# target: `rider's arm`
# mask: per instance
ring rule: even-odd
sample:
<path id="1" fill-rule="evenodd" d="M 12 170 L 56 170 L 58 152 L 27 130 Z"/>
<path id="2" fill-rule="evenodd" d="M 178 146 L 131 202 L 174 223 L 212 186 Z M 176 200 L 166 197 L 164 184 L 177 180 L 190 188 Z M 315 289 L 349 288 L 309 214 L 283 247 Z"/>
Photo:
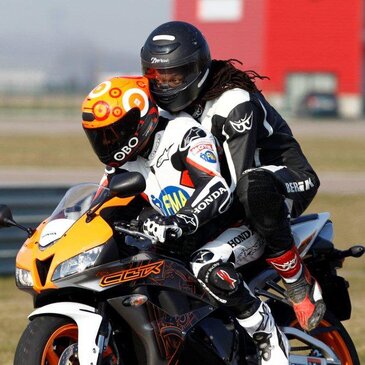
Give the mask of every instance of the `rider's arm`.
<path id="1" fill-rule="evenodd" d="M 187 201 L 184 207 L 179 210 L 176 215 L 179 220 L 190 222 L 189 233 L 194 232 L 198 227 L 211 219 L 227 210 L 231 202 L 231 198 L 232 194 L 225 180 L 221 175 L 218 155 L 215 141 L 212 135 L 207 135 L 202 129 L 196 128 L 192 128 L 196 130 L 189 130 L 183 140 L 183 146 L 180 146 L 180 159 L 183 165 L 182 182 L 194 187 L 195 191 Z"/>
<path id="2" fill-rule="evenodd" d="M 254 162 L 257 145 L 257 133 L 258 125 L 263 122 L 265 115 L 263 110 L 258 105 L 251 101 L 246 101 L 235 106 L 224 120 L 222 128 L 222 134 L 225 139 L 223 143 L 223 148 L 225 153 L 233 184 L 232 189 L 235 186 L 238 179 L 244 171 L 255 166 Z"/>

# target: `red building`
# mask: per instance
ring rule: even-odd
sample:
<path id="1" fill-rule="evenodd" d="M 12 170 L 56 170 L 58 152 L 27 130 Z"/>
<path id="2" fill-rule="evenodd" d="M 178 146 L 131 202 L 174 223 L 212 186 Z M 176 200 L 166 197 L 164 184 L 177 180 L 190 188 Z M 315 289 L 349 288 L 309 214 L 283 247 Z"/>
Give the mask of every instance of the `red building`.
<path id="1" fill-rule="evenodd" d="M 364 28 L 362 0 L 193 0 L 175 0 L 173 19 L 187 21 L 197 26 L 203 33 L 209 42 L 213 58 L 220 59 L 236 58 L 243 62 L 242 69 L 252 69 L 263 75 L 269 76 L 271 80 L 260 82 L 260 86 L 278 107 L 292 112 L 296 111 L 303 97 L 312 91 L 334 93 L 338 96 L 340 114 L 346 117 L 358 117 L 362 114 L 363 86 L 363 52 L 362 33 Z"/>

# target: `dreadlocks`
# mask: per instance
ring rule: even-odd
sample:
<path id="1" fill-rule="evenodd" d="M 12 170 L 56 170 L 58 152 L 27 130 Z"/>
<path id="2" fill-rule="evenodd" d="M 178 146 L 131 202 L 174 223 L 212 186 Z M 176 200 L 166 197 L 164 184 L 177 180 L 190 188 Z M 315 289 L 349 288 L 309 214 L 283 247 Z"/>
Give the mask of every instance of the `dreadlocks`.
<path id="1" fill-rule="evenodd" d="M 242 62 L 235 59 L 230 59 L 228 60 L 212 60 L 209 80 L 207 81 L 207 85 L 204 93 L 201 99 L 203 102 L 214 99 L 219 96 L 225 91 L 235 88 L 241 88 L 249 92 L 259 92 L 259 91 L 255 83 L 255 78 L 264 79 L 268 79 L 268 77 L 259 75 L 258 73 L 252 70 L 242 71 L 236 68 L 233 63 L 236 62 L 242 65 Z"/>

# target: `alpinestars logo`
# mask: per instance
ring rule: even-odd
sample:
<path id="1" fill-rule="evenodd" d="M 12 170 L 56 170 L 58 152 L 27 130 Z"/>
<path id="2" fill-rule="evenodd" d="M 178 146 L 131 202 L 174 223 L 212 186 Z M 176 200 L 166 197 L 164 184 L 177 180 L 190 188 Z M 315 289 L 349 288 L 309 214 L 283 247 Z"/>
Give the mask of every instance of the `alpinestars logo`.
<path id="1" fill-rule="evenodd" d="M 183 220 L 186 223 L 184 224 L 195 226 L 193 227 L 197 227 L 197 222 L 198 220 L 195 214 L 193 217 L 183 214 L 176 214 L 176 217 Z"/>
<path id="2" fill-rule="evenodd" d="M 170 150 L 173 145 L 168 146 L 170 147 L 165 148 L 162 154 L 158 159 L 156 164 L 157 168 L 161 167 L 164 162 L 169 161 L 169 154 Z"/>
<path id="3" fill-rule="evenodd" d="M 252 128 L 253 118 L 253 110 L 249 116 L 248 117 L 246 113 L 245 116 L 245 117 L 240 119 L 239 121 L 230 121 L 231 126 L 232 124 L 233 129 L 237 131 L 238 133 L 242 133 Z"/>
<path id="4" fill-rule="evenodd" d="M 235 289 L 237 280 L 231 277 L 225 270 L 221 269 L 217 271 L 217 276 L 222 280 L 226 282 L 227 282 L 230 287 L 230 288 Z"/>
<path id="5" fill-rule="evenodd" d="M 183 151 L 187 149 L 193 141 L 199 138 L 203 138 L 207 136 L 205 132 L 201 129 L 197 127 L 192 127 L 185 135 L 183 140 L 179 147 L 180 150 Z"/>

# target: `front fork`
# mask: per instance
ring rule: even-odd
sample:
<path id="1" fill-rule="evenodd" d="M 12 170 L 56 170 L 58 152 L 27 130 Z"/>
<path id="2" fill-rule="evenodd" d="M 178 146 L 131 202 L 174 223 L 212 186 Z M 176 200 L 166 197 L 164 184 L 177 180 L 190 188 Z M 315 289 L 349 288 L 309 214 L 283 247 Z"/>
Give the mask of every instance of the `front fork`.
<path id="1" fill-rule="evenodd" d="M 38 316 L 50 314 L 55 314 L 70 318 L 77 324 L 78 330 L 78 356 L 80 365 L 100 365 L 102 360 L 102 354 L 108 342 L 110 334 L 110 327 L 108 322 L 103 315 L 105 310 L 104 305 L 100 309 L 100 313 L 93 307 L 79 303 L 73 302 L 59 302 L 43 306 L 33 311 L 28 318 L 31 319 Z"/>

